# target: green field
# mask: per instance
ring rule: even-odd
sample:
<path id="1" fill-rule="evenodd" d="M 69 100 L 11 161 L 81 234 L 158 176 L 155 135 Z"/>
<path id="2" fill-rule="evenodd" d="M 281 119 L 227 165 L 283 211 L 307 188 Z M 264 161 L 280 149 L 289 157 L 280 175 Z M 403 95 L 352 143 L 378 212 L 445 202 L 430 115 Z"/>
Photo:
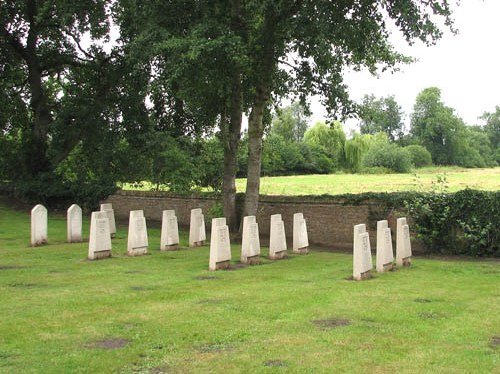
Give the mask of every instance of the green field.
<path id="1" fill-rule="evenodd" d="M 261 194 L 268 195 L 314 195 L 329 194 L 334 195 L 348 193 L 411 191 L 428 191 L 446 185 L 448 191 L 453 192 L 467 188 L 483 190 L 500 190 L 500 167 L 483 169 L 464 169 L 452 167 L 442 168 L 433 167 L 419 169 L 410 174 L 343 174 L 290 176 L 278 177 L 261 177 Z M 237 179 L 237 192 L 244 192 L 246 188 L 246 179 Z M 444 178 L 446 183 L 438 183 L 438 178 Z"/>
<path id="2" fill-rule="evenodd" d="M 447 191 L 453 192 L 467 188 L 482 190 L 500 190 L 500 167 L 480 169 L 467 169 L 455 167 L 431 167 L 418 169 L 408 174 L 343 174 L 287 176 L 277 177 L 261 177 L 261 194 L 270 195 L 315 195 L 328 194 L 335 195 L 349 193 L 411 191 L 430 191 L 434 189 L 441 189 L 445 186 Z M 149 183 L 145 182 L 139 185 L 123 184 L 119 187 L 128 190 L 149 190 L 157 188 Z M 246 192 L 246 179 L 236 179 L 237 192 Z M 163 190 L 167 188 L 163 186 L 159 187 Z M 438 182 L 440 178 L 444 183 Z"/>
<path id="3" fill-rule="evenodd" d="M 303 372 L 390 373 L 500 373 L 500 261 L 457 261 L 416 258 L 412 267 L 380 275 L 368 281 L 356 282 L 347 279 L 353 270 L 351 255 L 314 250 L 307 256 L 290 256 L 288 260 L 272 261 L 265 259 L 262 266 L 238 267 L 239 246 L 232 245 L 234 271 L 208 272 L 208 246 L 195 249 L 186 249 L 186 232 L 181 237 L 182 249 L 176 252 L 159 252 L 159 230 L 149 228 L 150 255 L 132 258 L 126 256 L 126 228 L 121 226 L 113 243 L 113 258 L 94 262 L 86 261 L 87 243 L 65 244 L 65 219 L 49 213 L 49 246 L 29 248 L 29 216 L 27 211 L 13 211 L 0 204 L 0 372 L 11 373 L 166 373 L 221 372 L 232 373 Z M 84 236 L 88 236 L 88 216 L 84 220 Z"/>

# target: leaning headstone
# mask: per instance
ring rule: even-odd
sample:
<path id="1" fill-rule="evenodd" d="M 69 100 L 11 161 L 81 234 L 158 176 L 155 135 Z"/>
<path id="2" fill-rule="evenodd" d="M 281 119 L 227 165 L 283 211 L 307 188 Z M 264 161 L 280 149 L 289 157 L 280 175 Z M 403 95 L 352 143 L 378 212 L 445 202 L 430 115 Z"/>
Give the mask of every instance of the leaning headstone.
<path id="1" fill-rule="evenodd" d="M 231 255 L 229 232 L 228 226 L 226 224 L 226 219 L 222 217 L 223 218 L 216 218 L 212 219 L 211 236 L 210 247 L 209 270 L 212 271 L 228 269 L 230 265 Z"/>
<path id="2" fill-rule="evenodd" d="M 164 210 L 162 216 L 162 225 L 161 232 L 160 251 L 171 251 L 179 249 L 179 242 L 178 223 L 177 218 L 174 210 Z"/>
<path id="3" fill-rule="evenodd" d="M 111 251 L 112 247 L 111 242 L 111 238 L 109 230 L 109 222 L 107 213 L 102 211 L 97 212 L 92 212 L 91 216 L 90 233 L 89 241 L 88 260 L 96 260 L 104 258 L 111 257 Z"/>
<path id="4" fill-rule="evenodd" d="M 371 270 L 373 266 L 372 262 L 369 235 L 366 231 L 366 225 L 364 224 L 354 225 L 353 252 L 353 278 L 356 280 L 361 280 L 366 279 L 371 277 Z"/>
<path id="5" fill-rule="evenodd" d="M 410 266 L 411 262 L 410 258 L 412 256 L 410 240 L 409 231 L 409 226 L 406 230 L 407 234 L 405 234 L 405 226 L 408 226 L 406 218 L 397 218 L 396 245 L 396 264 L 399 266 Z"/>
<path id="6" fill-rule="evenodd" d="M 398 266 L 402 266 L 406 267 L 411 265 L 411 258 L 412 254 L 410 236 L 409 225 L 405 224 L 402 227 L 402 243 L 399 251 L 396 252 L 396 262 Z"/>
<path id="7" fill-rule="evenodd" d="M 388 220 L 377 221 L 377 229 L 376 252 L 376 268 L 377 272 L 382 272 L 391 271 L 393 268 L 393 264 L 394 258 L 392 244 L 391 231 L 388 227 Z"/>
<path id="8" fill-rule="evenodd" d="M 293 252 L 299 254 L 307 254 L 309 245 L 308 238 L 308 234 L 307 229 L 306 222 L 303 216 L 303 213 L 295 213 L 293 217 Z"/>
<path id="9" fill-rule="evenodd" d="M 130 211 L 129 215 L 128 238 L 127 254 L 130 256 L 136 256 L 143 255 L 147 254 L 148 244 L 148 239 L 146 221 L 144 214 L 142 210 L 137 210 L 133 211 Z"/>
<path id="10" fill-rule="evenodd" d="M 116 225 L 114 211 L 111 203 L 105 203 L 100 205 L 100 210 L 106 213 L 107 214 L 110 228 L 110 237 L 113 238 L 116 236 Z"/>
<path id="11" fill-rule="evenodd" d="M 256 222 L 256 216 L 245 216 L 243 222 L 242 244 L 241 249 L 241 257 L 240 262 L 248 264 L 260 264 L 260 244 L 258 224 Z"/>
<path id="12" fill-rule="evenodd" d="M 67 240 L 69 243 L 82 242 L 82 210 L 77 204 L 73 204 L 68 208 L 67 213 Z"/>
<path id="13" fill-rule="evenodd" d="M 270 235 L 269 258 L 272 259 L 282 259 L 286 257 L 287 246 L 285 232 L 284 223 L 282 219 L 281 214 L 271 215 Z"/>
<path id="14" fill-rule="evenodd" d="M 203 246 L 206 239 L 206 232 L 205 227 L 204 216 L 201 208 L 191 209 L 190 223 L 189 244 L 190 247 L 196 247 Z"/>
<path id="15" fill-rule="evenodd" d="M 40 246 L 48 243 L 48 216 L 47 209 L 43 205 L 39 204 L 32 208 L 31 213 L 31 246 Z"/>

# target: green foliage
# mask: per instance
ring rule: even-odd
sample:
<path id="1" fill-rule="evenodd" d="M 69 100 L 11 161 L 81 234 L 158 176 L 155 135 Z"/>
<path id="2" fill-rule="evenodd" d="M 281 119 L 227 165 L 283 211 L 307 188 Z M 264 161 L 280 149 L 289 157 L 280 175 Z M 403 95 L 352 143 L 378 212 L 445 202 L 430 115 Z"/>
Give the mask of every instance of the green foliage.
<path id="1" fill-rule="evenodd" d="M 378 99 L 373 95 L 365 95 L 358 109 L 358 114 L 361 120 L 360 131 L 363 134 L 375 134 L 379 132 L 383 132 L 386 133 L 390 140 L 393 141 L 403 138 L 404 122 L 403 123 L 404 113 L 400 106 L 396 101 L 394 96 L 390 96 Z"/>
<path id="2" fill-rule="evenodd" d="M 352 138 L 346 141 L 344 146 L 346 163 L 348 168 L 353 171 L 358 171 L 361 169 L 362 163 L 363 158 L 373 142 L 374 139 L 372 135 L 368 134 L 360 134 L 355 132 Z"/>
<path id="3" fill-rule="evenodd" d="M 305 114 L 305 108 L 298 102 L 294 102 L 289 106 L 278 110 L 273 118 L 271 126 L 270 133 L 278 135 L 288 142 L 301 142 L 307 129 L 307 125 L 309 117 Z"/>
<path id="4" fill-rule="evenodd" d="M 332 163 L 334 169 L 339 169 L 343 163 L 344 157 L 344 150 L 346 139 L 341 122 L 335 121 L 328 126 L 322 122 L 318 122 L 312 127 L 307 130 L 304 136 L 304 141 L 312 147 L 318 147 L 322 149 L 325 155 L 329 157 Z"/>
<path id="5" fill-rule="evenodd" d="M 398 173 L 408 173 L 411 169 L 412 165 L 410 153 L 405 149 L 393 143 L 377 143 L 377 145 L 370 147 L 363 159 L 363 165 L 366 167 L 383 167 Z"/>
<path id="6" fill-rule="evenodd" d="M 414 144 L 404 147 L 409 153 L 411 157 L 411 161 L 414 166 L 418 168 L 432 165 L 432 158 L 430 152 L 423 146 Z"/>
<path id="7" fill-rule="evenodd" d="M 487 192 L 466 189 L 452 194 L 441 192 L 425 193 L 416 195 L 411 199 L 407 200 L 406 205 L 412 218 L 413 226 L 419 237 L 432 253 L 449 254 L 460 254 L 474 256 L 500 257 L 500 233 L 498 229 L 498 222 L 500 222 L 500 191 Z"/>
<path id="8" fill-rule="evenodd" d="M 201 153 L 197 159 L 197 167 L 199 171 L 198 185 L 201 187 L 209 187 L 218 192 L 221 191 L 223 176 L 224 152 L 220 139 L 216 137 L 213 137 L 208 139 L 201 141 Z"/>

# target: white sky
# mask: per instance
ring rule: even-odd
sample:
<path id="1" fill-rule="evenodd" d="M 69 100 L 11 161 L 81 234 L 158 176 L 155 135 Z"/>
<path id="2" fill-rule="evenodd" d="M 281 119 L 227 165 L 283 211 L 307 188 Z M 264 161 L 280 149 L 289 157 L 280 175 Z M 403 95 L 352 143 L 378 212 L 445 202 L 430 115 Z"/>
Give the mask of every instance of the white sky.
<path id="1" fill-rule="evenodd" d="M 343 78 L 350 88 L 350 98 L 358 102 L 366 94 L 373 94 L 377 97 L 393 95 L 407 116 L 411 113 L 417 94 L 425 88 L 435 86 L 441 89 L 442 99 L 445 104 L 455 109 L 457 114 L 469 125 L 481 123 L 476 119 L 486 111 L 494 111 L 495 106 L 500 104 L 500 23 L 498 19 L 500 15 L 500 0 L 462 0 L 460 6 L 454 10 L 455 27 L 459 32 L 458 36 L 447 32 L 435 46 L 427 47 L 421 43 L 409 47 L 402 37 L 395 37 L 393 42 L 397 50 L 418 59 L 414 64 L 403 66 L 399 72 L 381 74 L 378 78 L 371 76 L 368 72 L 350 73 Z M 318 100 L 312 100 L 312 112 L 311 123 L 325 119 L 325 112 Z M 358 121 L 349 121 L 346 132 Z"/>

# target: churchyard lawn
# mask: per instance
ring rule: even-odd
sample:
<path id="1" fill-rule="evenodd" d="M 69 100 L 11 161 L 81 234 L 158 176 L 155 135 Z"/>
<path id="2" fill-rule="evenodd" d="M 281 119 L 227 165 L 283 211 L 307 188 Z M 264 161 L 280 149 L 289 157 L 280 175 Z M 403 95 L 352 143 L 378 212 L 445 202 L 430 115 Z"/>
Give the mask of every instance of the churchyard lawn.
<path id="1" fill-rule="evenodd" d="M 268 248 L 263 247 L 263 266 L 239 267 L 240 247 L 232 243 L 232 271 L 208 272 L 209 246 L 188 249 L 187 231 L 180 231 L 181 251 L 160 252 L 160 230 L 148 222 L 149 256 L 127 257 L 127 226 L 118 225 L 116 237 L 112 242 L 112 258 L 95 261 L 87 261 L 88 242 L 67 244 L 65 214 L 56 215 L 49 210 L 48 246 L 30 247 L 30 210 L 15 210 L 0 206 L 0 372 L 11 373 L 93 372 L 98 373 L 224 372 L 229 373 L 289 372 L 410 373 L 426 372 L 443 373 L 491 373 L 500 371 L 500 262 L 490 260 L 413 258 L 412 267 L 377 275 L 373 279 L 357 282 L 348 279 L 352 274 L 352 258 L 350 254 L 319 250 L 312 247 L 309 255 L 292 255 L 290 247 L 288 260 L 272 261 L 267 259 Z M 83 214 L 83 238 L 88 241 L 89 215 Z"/>

